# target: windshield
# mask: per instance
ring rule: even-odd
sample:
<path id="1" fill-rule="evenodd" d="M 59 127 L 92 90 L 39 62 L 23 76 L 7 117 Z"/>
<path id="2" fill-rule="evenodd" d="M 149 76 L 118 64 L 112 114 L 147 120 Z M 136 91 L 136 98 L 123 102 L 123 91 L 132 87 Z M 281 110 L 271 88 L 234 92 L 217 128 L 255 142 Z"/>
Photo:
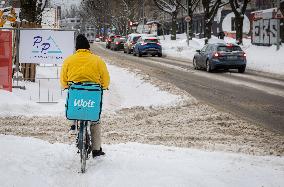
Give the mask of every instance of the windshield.
<path id="1" fill-rule="evenodd" d="M 238 46 L 220 46 L 216 49 L 219 51 L 231 52 L 236 51 L 242 51 L 242 49 Z"/>
<path id="2" fill-rule="evenodd" d="M 116 38 L 115 37 L 114 42 L 125 42 L 126 39 L 124 38 Z"/>

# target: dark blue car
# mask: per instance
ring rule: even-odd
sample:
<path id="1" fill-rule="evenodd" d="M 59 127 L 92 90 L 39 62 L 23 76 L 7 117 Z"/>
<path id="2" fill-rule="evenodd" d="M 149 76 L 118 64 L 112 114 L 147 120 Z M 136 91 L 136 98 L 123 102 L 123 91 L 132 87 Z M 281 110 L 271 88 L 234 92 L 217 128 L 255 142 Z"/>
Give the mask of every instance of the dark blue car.
<path id="1" fill-rule="evenodd" d="M 246 68 L 246 53 L 242 50 L 240 46 L 233 44 L 215 43 L 217 44 L 208 44 L 204 46 L 201 50 L 197 50 L 197 52 L 194 56 L 193 61 L 193 65 L 194 69 L 206 69 L 206 71 L 210 72 L 216 69 L 238 69 L 239 74 L 240 73 L 244 73 Z"/>
<path id="2" fill-rule="evenodd" d="M 158 37 L 147 37 L 144 36 L 140 37 L 135 46 L 133 50 L 133 54 L 134 56 L 138 55 L 140 58 L 143 55 L 147 55 L 149 54 L 153 56 L 157 56 L 156 55 L 160 57 L 162 56 L 162 48 L 157 38 Z"/>

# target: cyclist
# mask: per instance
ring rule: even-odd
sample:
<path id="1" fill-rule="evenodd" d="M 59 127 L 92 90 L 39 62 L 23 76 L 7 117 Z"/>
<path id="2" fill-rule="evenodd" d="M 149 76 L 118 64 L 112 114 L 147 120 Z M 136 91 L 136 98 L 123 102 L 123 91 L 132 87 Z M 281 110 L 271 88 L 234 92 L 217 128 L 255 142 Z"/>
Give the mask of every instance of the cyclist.
<path id="1" fill-rule="evenodd" d="M 93 54 L 90 50 L 90 45 L 87 39 L 84 35 L 80 34 L 76 37 L 76 53 L 70 56 L 65 59 L 62 68 L 60 78 L 61 86 L 64 88 L 68 88 L 68 82 L 91 82 L 95 83 L 100 84 L 103 89 L 107 89 L 109 85 L 110 80 L 109 73 L 106 66 L 105 62 L 98 56 Z M 92 153 L 93 158 L 98 156 L 106 154 L 102 151 L 101 142 L 101 126 L 100 122 L 97 123 L 91 123 L 90 130 L 91 131 Z"/>

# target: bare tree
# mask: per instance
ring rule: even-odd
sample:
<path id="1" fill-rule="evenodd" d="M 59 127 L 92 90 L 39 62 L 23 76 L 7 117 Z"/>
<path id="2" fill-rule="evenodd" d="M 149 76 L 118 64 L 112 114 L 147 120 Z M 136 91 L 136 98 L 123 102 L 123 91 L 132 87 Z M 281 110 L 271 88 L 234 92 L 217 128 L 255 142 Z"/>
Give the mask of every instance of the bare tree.
<path id="1" fill-rule="evenodd" d="M 214 19 L 215 15 L 216 16 L 218 9 L 227 4 L 229 4 L 229 2 L 224 0 L 202 0 L 202 4 L 204 9 L 204 15 L 205 27 L 204 34 L 206 39 L 210 39 L 211 37 L 212 26 Z M 206 40 L 205 40 L 206 42 L 208 41 Z"/>
<path id="2" fill-rule="evenodd" d="M 251 0 L 230 0 L 230 4 L 233 12 L 234 12 L 235 16 L 235 21 L 236 35 L 236 39 L 239 45 L 243 43 L 243 26 L 244 16 L 247 6 L 250 1 Z"/>
<path id="3" fill-rule="evenodd" d="M 40 24 L 41 24 L 42 18 L 42 12 L 43 12 L 46 5 L 48 1 L 49 0 L 20 0 L 21 8 L 20 19 L 22 20 L 26 20 L 29 22 L 34 22 Z"/>
<path id="4" fill-rule="evenodd" d="M 187 17 L 188 15 L 191 19 L 188 24 L 189 24 L 189 39 L 191 40 L 193 36 L 192 27 L 192 22 L 193 14 L 198 6 L 201 0 L 186 0 L 186 6 L 182 5 L 182 8 L 187 11 Z"/>
<path id="5" fill-rule="evenodd" d="M 106 35 L 106 31 L 107 19 L 109 16 L 108 6 L 105 5 L 107 5 L 107 1 L 101 0 L 84 0 L 81 2 L 80 9 L 80 15 L 83 20 L 83 23 L 88 22 L 93 25 L 98 29 L 100 35 Z M 103 30 L 103 33 L 100 32 Z M 84 27 L 84 23 L 82 26 Z"/>
<path id="6" fill-rule="evenodd" d="M 116 29 L 115 31 L 120 34 L 128 34 L 129 30 L 128 25 L 130 21 L 138 20 L 138 13 L 139 3 L 138 5 L 139 0 L 118 0 L 114 1 L 104 0 L 83 0 L 81 3 L 81 11 L 80 15 L 97 27 L 100 33 L 102 27 L 105 32 L 108 28 L 112 27 Z M 106 34 L 106 32 L 103 33 Z"/>
<path id="7" fill-rule="evenodd" d="M 154 0 L 155 3 L 158 8 L 163 11 L 171 15 L 172 19 L 171 34 L 171 40 L 176 40 L 177 21 L 177 17 L 179 12 L 179 10 L 182 6 L 182 3 L 181 5 L 182 0 Z"/>

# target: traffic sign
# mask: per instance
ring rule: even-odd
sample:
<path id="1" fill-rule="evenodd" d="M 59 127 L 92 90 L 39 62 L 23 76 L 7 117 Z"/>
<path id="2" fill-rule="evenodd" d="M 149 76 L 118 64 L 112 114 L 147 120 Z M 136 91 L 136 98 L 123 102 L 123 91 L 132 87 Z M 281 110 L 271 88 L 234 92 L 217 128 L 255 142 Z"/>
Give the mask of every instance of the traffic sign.
<path id="1" fill-rule="evenodd" d="M 190 16 L 186 16 L 185 19 L 186 22 L 190 22 L 191 21 L 191 17 Z"/>
<path id="2" fill-rule="evenodd" d="M 280 9 L 279 8 L 276 14 L 275 13 L 275 18 L 279 19 L 283 19 L 284 17 Z"/>

